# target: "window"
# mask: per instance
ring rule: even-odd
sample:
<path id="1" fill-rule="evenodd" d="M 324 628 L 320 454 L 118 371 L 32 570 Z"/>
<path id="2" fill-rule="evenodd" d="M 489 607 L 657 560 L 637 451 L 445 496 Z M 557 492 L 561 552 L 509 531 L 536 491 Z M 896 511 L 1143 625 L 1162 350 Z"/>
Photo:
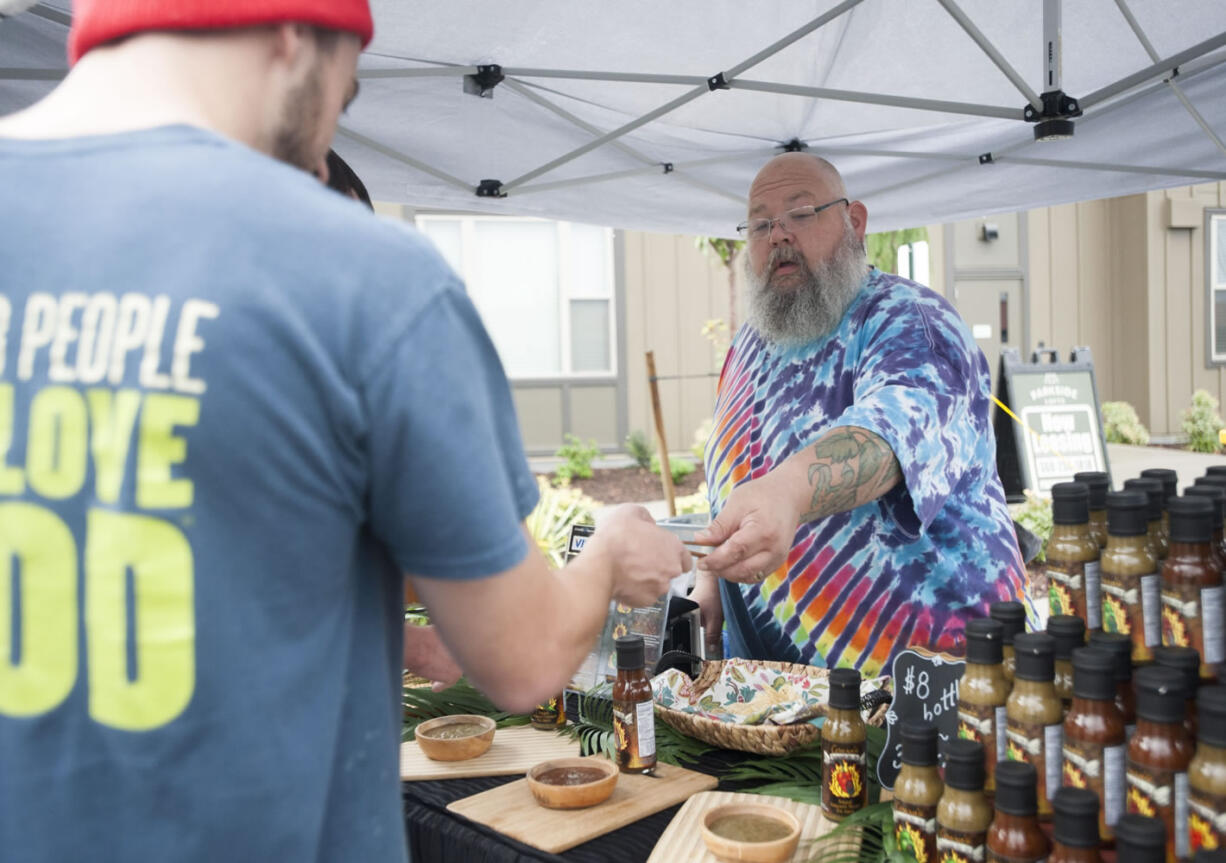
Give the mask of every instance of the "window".
<path id="1" fill-rule="evenodd" d="M 927 241 L 921 240 L 902 245 L 898 248 L 897 257 L 897 273 L 920 284 L 929 285 L 929 245 Z"/>
<path id="2" fill-rule="evenodd" d="M 462 276 L 510 378 L 609 376 L 616 372 L 613 296 L 612 232 L 609 228 L 573 223 L 516 218 L 420 215 L 416 219 L 418 227 L 433 240 L 451 266 Z"/>
<path id="3" fill-rule="evenodd" d="M 1226 364 L 1226 210 L 1206 210 L 1207 253 L 1205 270 L 1206 276 L 1209 331 L 1208 348 L 1210 364 Z"/>

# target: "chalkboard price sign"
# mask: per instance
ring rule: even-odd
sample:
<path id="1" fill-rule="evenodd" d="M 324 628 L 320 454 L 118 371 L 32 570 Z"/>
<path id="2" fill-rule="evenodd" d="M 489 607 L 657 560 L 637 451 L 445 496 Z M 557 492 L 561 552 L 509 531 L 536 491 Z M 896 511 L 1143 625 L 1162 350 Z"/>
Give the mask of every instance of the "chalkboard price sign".
<path id="1" fill-rule="evenodd" d="M 878 780 L 883 787 L 891 789 L 902 765 L 902 725 L 908 721 L 919 720 L 931 722 L 937 726 L 941 743 L 947 743 L 957 737 L 958 714 L 957 709 L 959 684 L 965 668 L 965 662 L 946 655 L 910 649 L 896 655 L 892 668 L 894 694 L 892 704 L 886 716 L 886 738 L 878 765 Z"/>

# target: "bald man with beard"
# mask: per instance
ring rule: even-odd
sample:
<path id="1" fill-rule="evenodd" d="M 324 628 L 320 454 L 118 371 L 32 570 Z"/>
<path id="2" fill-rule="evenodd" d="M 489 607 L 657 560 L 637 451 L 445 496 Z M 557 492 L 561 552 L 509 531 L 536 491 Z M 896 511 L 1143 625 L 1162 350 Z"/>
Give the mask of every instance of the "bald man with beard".
<path id="1" fill-rule="evenodd" d="M 863 244 L 868 216 L 864 203 L 851 199 L 835 166 L 808 153 L 786 153 L 767 162 L 752 183 L 743 234 L 749 291 L 747 321 L 734 338 L 718 384 L 714 428 L 704 454 L 713 521 L 698 541 L 718 546 L 703 560 L 692 598 L 699 602 L 708 634 L 726 624 L 732 655 L 882 672 L 905 647 L 960 650 L 967 618 L 986 615 L 991 601 L 1019 598 L 1025 572 L 996 468 L 994 439 L 989 421 L 990 379 L 986 360 L 956 312 L 944 298 L 924 286 L 868 267 Z"/>

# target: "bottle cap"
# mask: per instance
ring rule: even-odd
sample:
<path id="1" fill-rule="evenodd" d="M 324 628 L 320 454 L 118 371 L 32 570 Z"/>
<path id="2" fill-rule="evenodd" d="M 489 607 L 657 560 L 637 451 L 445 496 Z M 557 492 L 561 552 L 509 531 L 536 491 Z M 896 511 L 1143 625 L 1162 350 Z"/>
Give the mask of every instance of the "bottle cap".
<path id="1" fill-rule="evenodd" d="M 1003 653 L 1003 639 L 1004 627 L 1000 621 L 989 618 L 974 618 L 966 622 L 965 631 L 967 642 L 966 658 L 968 662 L 985 665 L 995 665 L 1002 663 Z"/>
<path id="2" fill-rule="evenodd" d="M 1168 500 L 1176 496 L 1177 492 L 1178 476 L 1176 471 L 1172 469 L 1156 468 L 1151 468 L 1140 471 L 1140 476 L 1144 478 L 1156 479 L 1161 483 L 1163 488 L 1164 500 Z"/>
<path id="3" fill-rule="evenodd" d="M 1074 649 L 1085 645 L 1085 623 L 1081 618 L 1071 615 L 1054 615 L 1048 618 L 1047 633 L 1054 639 L 1054 654 L 1056 659 L 1070 660 Z"/>
<path id="4" fill-rule="evenodd" d="M 1164 509 L 1164 503 L 1165 497 L 1162 483 L 1158 479 L 1143 477 L 1139 477 L 1126 480 L 1123 485 L 1125 490 L 1134 491 L 1139 491 L 1146 494 L 1149 503 L 1148 516 L 1149 521 L 1160 520 Z"/>
<path id="5" fill-rule="evenodd" d="M 996 809 L 1007 814 L 1021 816 L 1034 816 L 1037 812 L 1037 775 L 1035 767 L 1030 763 L 1009 760 L 997 763 L 995 776 L 996 784 Z"/>
<path id="6" fill-rule="evenodd" d="M 997 601 L 990 604 L 990 618 L 1001 622 L 1003 626 L 1002 644 L 1007 645 L 1012 645 L 1016 635 L 1025 631 L 1025 610 L 1022 604 L 1016 601 Z"/>
<path id="7" fill-rule="evenodd" d="M 1212 527 L 1219 530 L 1226 519 L 1226 485 L 1205 484 L 1186 487 L 1183 494 L 1187 497 L 1203 497 L 1209 500 L 1213 506 Z"/>
<path id="8" fill-rule="evenodd" d="M 1220 847 L 1212 850 L 1204 848 L 1198 850 L 1192 859 L 1192 863 L 1226 863 L 1226 847 Z"/>
<path id="9" fill-rule="evenodd" d="M 1015 677 L 1026 680 L 1050 682 L 1054 680 L 1054 639 L 1045 632 L 1019 633 L 1014 640 L 1015 662 Z"/>
<path id="10" fill-rule="evenodd" d="M 1194 486 L 1218 487 L 1226 489 L 1226 473 L 1213 473 L 1194 479 Z"/>
<path id="11" fill-rule="evenodd" d="M 1196 698 L 1199 685 L 1200 655 L 1194 648 L 1183 646 L 1155 646 L 1152 650 L 1157 665 L 1177 671 L 1182 685 L 1183 698 L 1188 699 Z"/>
<path id="12" fill-rule="evenodd" d="M 1138 717 L 1151 721 L 1167 723 L 1181 723 L 1184 718 L 1186 708 L 1184 694 L 1185 684 L 1181 676 L 1172 673 L 1171 669 L 1155 665 L 1151 665 L 1137 670 L 1134 675 Z"/>
<path id="13" fill-rule="evenodd" d="M 1116 693 L 1116 681 L 1115 677 L 1116 657 L 1110 652 L 1094 647 L 1083 647 L 1073 650 L 1072 659 L 1074 672 L 1073 681 L 1073 696 L 1080 698 L 1105 701 L 1113 701 Z"/>
<path id="14" fill-rule="evenodd" d="M 1067 524 L 1072 525 L 1089 523 L 1089 488 L 1081 482 L 1061 482 L 1053 485 L 1050 490 L 1052 501 L 1052 515 L 1054 524 Z"/>
<path id="15" fill-rule="evenodd" d="M 1156 818 L 1130 813 L 1119 816 L 1114 828 L 1117 859 L 1121 863 L 1166 863 L 1166 831 L 1164 823 Z"/>
<path id="16" fill-rule="evenodd" d="M 1200 689 L 1197 698 L 1198 720 L 1198 738 L 1201 742 L 1218 747 L 1226 747 L 1226 686 L 1208 686 Z"/>
<path id="17" fill-rule="evenodd" d="M 1106 503 L 1105 498 L 1106 494 L 1110 489 L 1110 477 L 1106 472 L 1096 471 L 1082 471 L 1074 474 L 1073 480 L 1085 484 L 1089 490 L 1089 510 L 1099 510 L 1105 508 Z"/>
<path id="18" fill-rule="evenodd" d="M 1131 681 L 1132 673 L 1131 653 L 1132 649 L 1131 637 L 1122 633 L 1108 632 L 1101 630 L 1093 630 L 1089 635 L 1088 639 L 1090 646 L 1110 652 L 1113 656 L 1115 661 L 1114 670 L 1114 679 L 1116 683 L 1124 681 Z"/>
<path id="19" fill-rule="evenodd" d="M 1226 476 L 1226 465 L 1220 464 L 1212 465 L 1207 468 L 1205 472 L 1205 476 L 1213 476 L 1217 475 Z"/>
<path id="20" fill-rule="evenodd" d="M 947 786 L 968 791 L 982 791 L 986 781 L 985 764 L 985 752 L 982 743 L 967 739 L 954 739 L 947 744 L 945 751 L 945 764 L 944 781 Z"/>
<path id="21" fill-rule="evenodd" d="M 1054 825 L 1053 834 L 1057 842 L 1069 847 L 1098 848 L 1100 840 L 1098 826 L 1099 799 L 1094 791 L 1086 788 L 1060 787 L 1052 797 L 1052 806 L 1054 814 Z"/>
<path id="22" fill-rule="evenodd" d="M 902 723 L 902 763 L 917 766 L 933 766 L 937 765 L 938 743 L 938 731 L 936 726 L 929 722 L 913 720 Z"/>
<path id="23" fill-rule="evenodd" d="M 1214 506 L 1207 500 L 1200 497 L 1172 497 L 1167 501 L 1170 523 L 1170 540 L 1174 542 L 1195 543 L 1209 543 L 1212 538 Z"/>
<path id="24" fill-rule="evenodd" d="M 1111 492 L 1107 494 L 1108 535 L 1125 536 L 1145 535 L 1148 531 L 1149 509 L 1148 497 L 1143 491 L 1134 489 L 1120 492 Z"/>
<path id="25" fill-rule="evenodd" d="M 853 709 L 858 710 L 860 705 L 860 694 L 861 676 L 859 670 L 846 668 L 838 668 L 830 671 L 829 676 L 829 707 L 836 709 Z"/>
<path id="26" fill-rule="evenodd" d="M 616 663 L 619 670 L 629 670 L 642 669 L 645 664 L 645 651 L 643 637 L 638 635 L 628 635 L 615 638 Z"/>

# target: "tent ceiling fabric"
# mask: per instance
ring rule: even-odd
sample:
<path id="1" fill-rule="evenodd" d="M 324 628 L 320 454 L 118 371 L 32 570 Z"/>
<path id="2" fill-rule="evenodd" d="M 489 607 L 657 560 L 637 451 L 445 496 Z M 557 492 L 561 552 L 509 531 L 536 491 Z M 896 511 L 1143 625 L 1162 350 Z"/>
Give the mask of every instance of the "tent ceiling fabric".
<path id="1" fill-rule="evenodd" d="M 342 119 L 336 147 L 361 175 L 375 198 L 422 208 L 539 216 L 654 231 L 729 236 L 745 212 L 744 197 L 755 170 L 785 143 L 797 139 L 841 168 L 850 194 L 868 205 L 871 231 L 889 229 L 1226 178 L 1226 3 L 1221 0 L 1075 0 L 1016 3 L 982 0 L 805 0 L 770 4 L 629 0 L 617 4 L 478 0 L 454 4 L 372 0 L 377 35 L 360 63 L 361 97 Z M 52 0 L 0 23 L 0 113 L 26 105 L 53 85 L 30 70 L 63 70 L 66 0 Z M 1086 103 L 1072 139 L 1039 143 L 1021 113 L 1029 98 L 1045 91 L 1044 5 L 1061 11 L 1062 91 Z M 507 77 L 484 98 L 465 92 L 465 73 L 495 63 Z M 474 190 L 485 179 L 501 182 L 507 197 L 478 197 Z M 1172 83 L 1152 66 L 1186 53 Z M 1151 73 L 1116 94 L 1107 89 L 1146 68 Z M 707 80 L 721 72 L 730 89 L 709 89 Z M 989 58 L 971 31 L 999 55 Z M 651 117 L 620 136 L 608 135 Z"/>

